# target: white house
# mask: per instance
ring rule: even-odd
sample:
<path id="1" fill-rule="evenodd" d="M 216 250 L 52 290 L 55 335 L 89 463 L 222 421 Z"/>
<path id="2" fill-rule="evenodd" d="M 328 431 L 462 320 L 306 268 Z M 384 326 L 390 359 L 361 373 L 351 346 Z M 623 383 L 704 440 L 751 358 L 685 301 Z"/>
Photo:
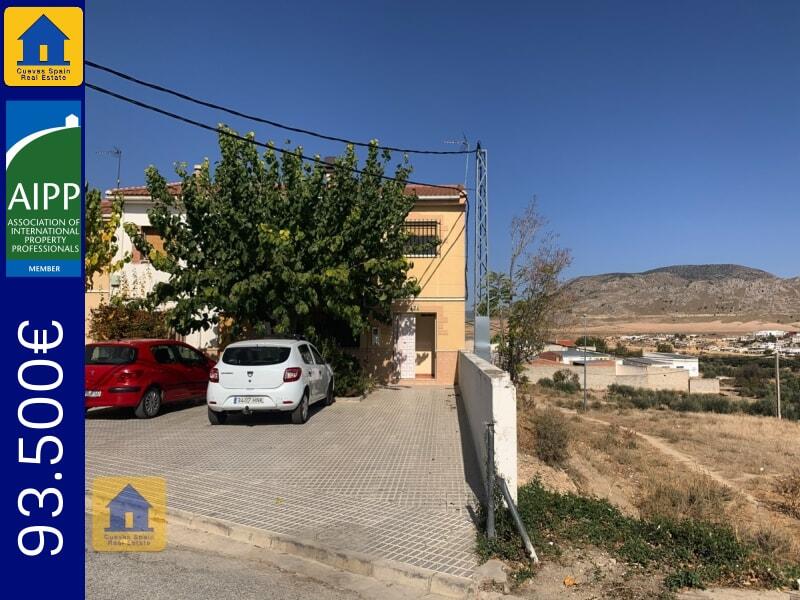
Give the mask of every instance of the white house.
<path id="1" fill-rule="evenodd" d="M 700 375 L 699 370 L 699 360 L 697 357 L 673 353 L 651 352 L 645 352 L 642 357 L 652 360 L 657 365 L 678 369 L 683 369 L 688 371 L 690 377 L 697 377 Z"/>

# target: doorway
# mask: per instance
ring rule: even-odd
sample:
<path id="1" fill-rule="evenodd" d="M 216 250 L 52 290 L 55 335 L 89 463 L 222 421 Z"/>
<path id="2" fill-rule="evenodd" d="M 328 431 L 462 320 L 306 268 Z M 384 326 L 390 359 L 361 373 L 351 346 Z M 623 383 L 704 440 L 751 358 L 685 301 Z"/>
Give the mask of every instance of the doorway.
<path id="1" fill-rule="evenodd" d="M 415 344 L 416 360 L 415 374 L 417 379 L 435 379 L 435 373 L 436 329 L 436 314 L 418 314 L 416 320 Z"/>

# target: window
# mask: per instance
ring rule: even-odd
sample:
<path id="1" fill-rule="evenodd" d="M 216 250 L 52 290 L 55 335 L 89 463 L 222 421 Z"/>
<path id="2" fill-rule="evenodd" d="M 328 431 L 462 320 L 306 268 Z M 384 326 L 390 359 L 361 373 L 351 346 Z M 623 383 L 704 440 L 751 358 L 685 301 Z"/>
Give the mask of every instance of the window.
<path id="1" fill-rule="evenodd" d="M 169 364 L 178 362 L 173 350 L 169 345 L 161 345 L 159 346 L 152 346 L 150 349 L 155 361 L 160 364 Z"/>
<path id="2" fill-rule="evenodd" d="M 317 351 L 315 347 L 311 346 L 310 347 L 311 351 L 313 355 L 314 359 L 317 364 L 321 365 L 325 364 L 325 361 L 318 351 Z"/>
<path id="3" fill-rule="evenodd" d="M 281 346 L 260 346 L 246 347 L 241 346 L 237 347 L 230 347 L 225 350 L 222 357 L 222 362 L 229 365 L 246 366 L 257 366 L 276 365 L 284 362 L 289 358 L 290 352 L 290 348 Z"/>
<path id="4" fill-rule="evenodd" d="M 91 345 L 85 347 L 85 363 L 91 365 L 105 365 L 128 364 L 135 362 L 137 354 L 136 349 L 130 346 L 110 345 Z"/>
<path id="5" fill-rule="evenodd" d="M 201 354 L 193 349 L 186 346 L 178 345 L 174 346 L 175 351 L 176 350 L 179 357 L 182 362 L 189 365 L 203 365 L 206 361 L 205 357 Z"/>
<path id="6" fill-rule="evenodd" d="M 306 364 L 314 364 L 313 357 L 307 345 L 303 344 L 298 347 L 298 349 L 303 359 Z"/>
<path id="7" fill-rule="evenodd" d="M 407 237 L 405 255 L 411 257 L 434 257 L 438 256 L 439 248 L 441 241 L 439 237 L 439 223 L 436 221 L 419 221 L 411 220 L 405 222 L 405 232 Z"/>
<path id="8" fill-rule="evenodd" d="M 164 254 L 164 241 L 158 233 L 155 227 L 149 226 L 143 226 L 141 229 L 141 233 L 144 238 L 151 246 L 154 251 Z M 133 263 L 145 262 L 149 262 L 149 257 L 146 255 L 141 253 L 136 249 L 134 247 L 133 256 Z"/>

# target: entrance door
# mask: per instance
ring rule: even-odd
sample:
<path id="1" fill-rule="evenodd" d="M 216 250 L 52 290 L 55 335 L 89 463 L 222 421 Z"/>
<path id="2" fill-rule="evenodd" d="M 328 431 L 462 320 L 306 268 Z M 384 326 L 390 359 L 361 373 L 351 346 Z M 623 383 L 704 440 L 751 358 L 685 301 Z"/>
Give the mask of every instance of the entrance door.
<path id="1" fill-rule="evenodd" d="M 403 314 L 397 316 L 397 341 L 395 349 L 396 358 L 399 369 L 399 375 L 401 379 L 414 379 L 416 375 L 415 365 L 416 325 L 416 317 L 412 314 Z"/>
<path id="2" fill-rule="evenodd" d="M 436 328 L 436 317 L 432 314 L 423 314 L 417 316 L 415 343 L 416 363 L 415 375 L 419 378 L 435 378 L 435 350 Z"/>

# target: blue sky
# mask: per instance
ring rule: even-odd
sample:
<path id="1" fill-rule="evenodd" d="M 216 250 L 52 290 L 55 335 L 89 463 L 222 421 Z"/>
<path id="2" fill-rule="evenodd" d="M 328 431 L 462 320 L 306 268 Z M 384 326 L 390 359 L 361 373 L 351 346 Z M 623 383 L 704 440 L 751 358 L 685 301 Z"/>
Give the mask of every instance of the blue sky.
<path id="1" fill-rule="evenodd" d="M 728 262 L 762 268 L 782 276 L 800 275 L 797 247 L 800 202 L 800 1 L 715 0 L 495 2 L 268 1 L 116 2 L 86 0 L 87 58 L 217 102 L 298 126 L 364 141 L 374 137 L 389 145 L 449 149 L 442 141 L 465 136 L 489 149 L 491 266 L 505 266 L 508 222 L 535 193 L 552 228 L 575 256 L 569 275 L 641 270 L 670 264 Z M 216 158 L 216 136 L 87 91 L 86 171 L 90 184 L 104 189 L 114 185 L 116 159 L 97 153 L 117 145 L 124 150 L 122 185 L 142 184 L 144 167 L 152 163 L 170 175 L 174 161 L 198 162 L 205 156 Z M 223 121 L 242 131 L 255 130 L 259 139 L 284 142 L 287 133 L 233 119 L 128 85 L 88 68 L 86 79 L 211 123 Z M 464 182 L 464 157 L 415 157 L 413 179 L 435 182 Z M 342 146 L 294 135 L 309 154 L 336 154 Z"/>

